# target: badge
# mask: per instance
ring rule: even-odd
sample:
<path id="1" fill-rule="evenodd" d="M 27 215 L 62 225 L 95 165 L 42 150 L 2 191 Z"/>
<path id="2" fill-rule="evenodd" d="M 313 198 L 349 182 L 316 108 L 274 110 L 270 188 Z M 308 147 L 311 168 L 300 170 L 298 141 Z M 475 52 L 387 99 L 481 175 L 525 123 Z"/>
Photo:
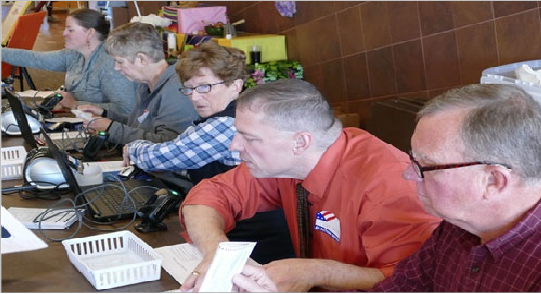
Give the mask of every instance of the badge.
<path id="1" fill-rule="evenodd" d="M 319 230 L 327 234 L 337 242 L 340 243 L 340 220 L 331 212 L 326 211 L 322 211 L 316 213 L 315 229 Z"/>

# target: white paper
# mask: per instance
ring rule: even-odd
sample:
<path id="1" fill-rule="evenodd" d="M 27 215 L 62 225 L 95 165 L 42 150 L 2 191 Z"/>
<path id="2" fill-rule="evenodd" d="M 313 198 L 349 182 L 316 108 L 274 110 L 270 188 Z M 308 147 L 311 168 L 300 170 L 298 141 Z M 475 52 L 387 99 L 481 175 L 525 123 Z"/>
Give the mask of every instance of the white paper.
<path id="1" fill-rule="evenodd" d="M 71 111 L 77 118 L 81 118 L 85 120 L 90 120 L 92 117 L 92 113 L 80 110 L 74 109 L 71 110 Z"/>
<path id="2" fill-rule="evenodd" d="M 70 117 L 57 117 L 55 118 L 49 118 L 45 119 L 45 122 L 56 123 L 61 123 L 63 122 L 75 124 L 78 123 L 82 123 L 84 120 L 82 118 Z"/>
<path id="3" fill-rule="evenodd" d="M 70 227 L 77 219 L 77 215 L 73 209 L 66 209 L 50 211 L 42 217 L 48 219 L 41 221 L 41 229 L 66 229 Z M 15 218 L 23 224 L 26 228 L 31 229 L 39 229 L 40 223 L 33 221 L 37 219 L 41 219 L 40 214 L 44 213 L 48 209 L 36 208 L 32 208 L 10 207 L 7 211 Z M 81 213 L 85 210 L 80 209 Z"/>
<path id="4" fill-rule="evenodd" d="M 17 94 L 21 97 L 28 97 L 45 98 L 50 95 L 56 93 L 56 91 L 41 91 L 31 90 L 27 90 L 22 92 L 17 92 Z"/>
<path id="5" fill-rule="evenodd" d="M 11 235 L 5 238 L 1 237 L 1 254 L 35 250 L 48 247 L 48 245 L 42 240 L 38 238 L 35 234 L 25 227 L 22 223 L 18 221 L 2 206 L 1 209 L 1 226 Z"/>
<path id="6" fill-rule="evenodd" d="M 162 262 L 162 267 L 180 284 L 182 284 L 198 264 L 202 261 L 203 257 L 200 251 L 193 245 L 189 243 L 183 243 L 178 245 L 159 247 L 154 250 L 163 257 Z"/>
<path id="7" fill-rule="evenodd" d="M 84 168 L 90 167 L 93 166 L 99 166 L 101 169 L 103 173 L 116 172 L 118 172 L 124 168 L 123 163 L 123 161 L 98 161 L 96 162 L 84 162 Z"/>
<path id="8" fill-rule="evenodd" d="M 206 274 L 199 291 L 202 292 L 231 292 L 233 285 L 231 280 L 234 275 L 241 272 L 244 265 L 247 261 L 257 242 L 221 242 L 217 249 L 212 262 Z"/>

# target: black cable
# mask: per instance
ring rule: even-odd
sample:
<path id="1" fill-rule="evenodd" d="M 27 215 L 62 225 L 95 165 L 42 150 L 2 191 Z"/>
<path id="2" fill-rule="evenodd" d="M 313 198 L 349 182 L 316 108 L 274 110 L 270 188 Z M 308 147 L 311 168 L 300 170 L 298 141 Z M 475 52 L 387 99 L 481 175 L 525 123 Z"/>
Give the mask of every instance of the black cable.
<path id="1" fill-rule="evenodd" d="M 60 187 L 67 184 L 65 183 L 55 184 L 50 182 L 36 181 L 26 182 L 25 180 L 25 184 L 20 187 L 28 187 L 32 186 L 36 189 L 20 189 L 17 191 L 19 195 L 22 199 L 29 200 L 35 199 L 50 200 L 56 200 L 60 199 L 62 195 L 70 194 L 70 189 L 66 187 L 67 188 Z M 48 189 L 39 188 L 38 185 L 45 185 L 52 186 L 52 188 Z"/>
<path id="2" fill-rule="evenodd" d="M 18 186 L 2 188 L 1 191 L 2 195 L 7 195 L 16 193 L 20 191 L 29 190 L 34 190 L 38 188 L 34 186 L 27 186 L 21 185 L 23 186 Z"/>

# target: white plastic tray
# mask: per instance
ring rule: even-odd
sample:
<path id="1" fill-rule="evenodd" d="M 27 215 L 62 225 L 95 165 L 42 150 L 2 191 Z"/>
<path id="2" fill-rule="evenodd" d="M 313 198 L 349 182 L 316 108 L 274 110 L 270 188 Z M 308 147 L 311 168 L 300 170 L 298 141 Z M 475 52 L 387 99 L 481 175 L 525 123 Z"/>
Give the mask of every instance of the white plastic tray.
<path id="1" fill-rule="evenodd" d="M 23 179 L 23 171 L 24 161 L 26 157 L 27 153 L 23 146 L 17 146 L 13 147 L 1 147 L 1 180 Z"/>
<path id="2" fill-rule="evenodd" d="M 148 281 L 160 280 L 162 259 L 160 255 L 155 252 L 153 248 L 129 231 L 126 230 L 112 233 L 83 238 L 78 238 L 62 241 L 71 262 L 97 290 L 108 289 Z"/>
<path id="3" fill-rule="evenodd" d="M 541 60 L 529 60 L 531 61 L 526 61 L 509 64 L 497 67 L 488 68 L 483 71 L 480 81 L 481 84 L 513 84 L 517 85 L 521 87 L 530 94 L 531 94 L 534 99 L 540 103 L 541 103 L 541 84 L 536 84 L 527 82 L 517 79 L 514 71 L 518 68 L 525 64 L 529 66 L 534 70 L 539 70 L 541 67 Z"/>

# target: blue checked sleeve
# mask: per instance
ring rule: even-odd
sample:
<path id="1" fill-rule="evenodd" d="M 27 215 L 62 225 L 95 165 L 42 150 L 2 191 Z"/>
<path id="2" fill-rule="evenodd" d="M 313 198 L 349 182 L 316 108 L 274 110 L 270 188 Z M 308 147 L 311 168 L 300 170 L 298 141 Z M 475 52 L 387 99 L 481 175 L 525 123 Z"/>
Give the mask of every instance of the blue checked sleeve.
<path id="1" fill-rule="evenodd" d="M 231 152 L 229 149 L 230 144 L 237 131 L 234 125 L 234 118 L 228 117 L 219 117 L 217 118 L 211 118 L 206 121 L 195 126 L 190 126 L 180 135 L 175 140 L 157 144 L 149 141 L 142 140 L 138 140 L 128 144 L 128 153 L 131 159 L 137 166 L 146 171 L 190 169 L 195 169 L 200 168 L 211 162 L 218 161 L 227 165 L 237 165 L 241 163 L 238 152 Z"/>

